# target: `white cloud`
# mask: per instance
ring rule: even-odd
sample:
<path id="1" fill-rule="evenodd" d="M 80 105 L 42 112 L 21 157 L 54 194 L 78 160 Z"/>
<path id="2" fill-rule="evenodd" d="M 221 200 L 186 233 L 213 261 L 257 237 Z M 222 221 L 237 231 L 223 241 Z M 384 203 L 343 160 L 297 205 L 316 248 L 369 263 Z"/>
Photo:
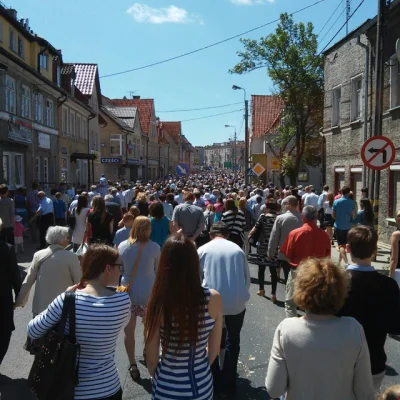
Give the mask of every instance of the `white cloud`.
<path id="1" fill-rule="evenodd" d="M 146 4 L 134 3 L 127 11 L 128 14 L 132 15 L 135 21 L 142 23 L 146 22 L 155 24 L 172 23 L 186 23 L 193 22 L 198 19 L 202 25 L 203 21 L 197 16 L 193 14 L 191 14 L 186 10 L 182 8 L 179 8 L 173 5 L 163 8 L 154 8 L 147 5 Z"/>
<path id="2" fill-rule="evenodd" d="M 230 0 L 232 3 L 238 5 L 251 6 L 255 4 L 273 3 L 276 1 L 274 0 Z"/>

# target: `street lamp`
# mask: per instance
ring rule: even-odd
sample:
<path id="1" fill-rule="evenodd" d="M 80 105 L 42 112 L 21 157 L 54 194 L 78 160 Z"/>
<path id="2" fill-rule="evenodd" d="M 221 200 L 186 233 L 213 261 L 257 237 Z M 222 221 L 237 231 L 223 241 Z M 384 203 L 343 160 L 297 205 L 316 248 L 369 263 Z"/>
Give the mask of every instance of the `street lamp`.
<path id="1" fill-rule="evenodd" d="M 235 90 L 243 90 L 244 94 L 245 116 L 245 147 L 244 162 L 245 184 L 247 186 L 248 186 L 249 180 L 248 174 L 249 154 L 249 141 L 248 122 L 249 118 L 248 105 L 248 101 L 246 98 L 246 90 L 243 88 L 233 84 L 232 89 Z"/>
<path id="2" fill-rule="evenodd" d="M 234 146 L 233 150 L 234 158 L 233 156 L 234 160 L 233 167 L 235 179 L 236 177 L 236 150 L 237 134 L 236 127 L 235 127 L 231 125 L 225 125 L 225 128 L 233 128 L 234 130 Z"/>

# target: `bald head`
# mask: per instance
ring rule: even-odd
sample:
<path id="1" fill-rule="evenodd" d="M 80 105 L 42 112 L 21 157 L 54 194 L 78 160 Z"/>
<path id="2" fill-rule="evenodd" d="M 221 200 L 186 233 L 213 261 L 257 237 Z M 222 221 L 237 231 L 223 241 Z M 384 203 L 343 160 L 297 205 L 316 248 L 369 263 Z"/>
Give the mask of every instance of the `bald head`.
<path id="1" fill-rule="evenodd" d="M 45 192 L 41 191 L 39 191 L 37 195 L 39 199 L 43 199 L 45 196 Z"/>

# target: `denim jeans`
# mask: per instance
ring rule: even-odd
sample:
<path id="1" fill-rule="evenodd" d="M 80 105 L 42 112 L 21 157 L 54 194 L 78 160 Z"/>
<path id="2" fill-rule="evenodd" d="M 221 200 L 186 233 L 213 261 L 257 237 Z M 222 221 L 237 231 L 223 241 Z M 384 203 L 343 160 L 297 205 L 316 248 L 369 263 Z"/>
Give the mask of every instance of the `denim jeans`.
<path id="1" fill-rule="evenodd" d="M 226 328 L 225 355 L 222 371 L 219 368 L 219 357 L 215 360 L 211 368 L 214 380 L 214 387 L 218 390 L 219 388 L 222 392 L 230 394 L 236 390 L 236 383 L 237 367 L 240 350 L 240 333 L 243 325 L 246 309 L 244 311 L 236 315 L 228 315 L 224 316 Z"/>

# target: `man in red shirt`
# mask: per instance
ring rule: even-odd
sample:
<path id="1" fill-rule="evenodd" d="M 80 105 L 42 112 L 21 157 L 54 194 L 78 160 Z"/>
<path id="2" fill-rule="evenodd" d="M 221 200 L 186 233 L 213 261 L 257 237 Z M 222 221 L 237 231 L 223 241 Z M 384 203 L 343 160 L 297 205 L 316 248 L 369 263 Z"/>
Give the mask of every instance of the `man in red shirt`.
<path id="1" fill-rule="evenodd" d="M 312 206 L 305 206 L 302 211 L 303 226 L 290 232 L 280 250 L 286 257 L 291 267 L 288 280 L 286 286 L 285 312 L 287 317 L 297 317 L 297 308 L 293 300 L 294 282 L 296 275 L 296 269 L 301 262 L 309 258 L 323 258 L 330 257 L 331 253 L 331 244 L 327 233 L 318 228 L 317 223 L 318 210 Z"/>

